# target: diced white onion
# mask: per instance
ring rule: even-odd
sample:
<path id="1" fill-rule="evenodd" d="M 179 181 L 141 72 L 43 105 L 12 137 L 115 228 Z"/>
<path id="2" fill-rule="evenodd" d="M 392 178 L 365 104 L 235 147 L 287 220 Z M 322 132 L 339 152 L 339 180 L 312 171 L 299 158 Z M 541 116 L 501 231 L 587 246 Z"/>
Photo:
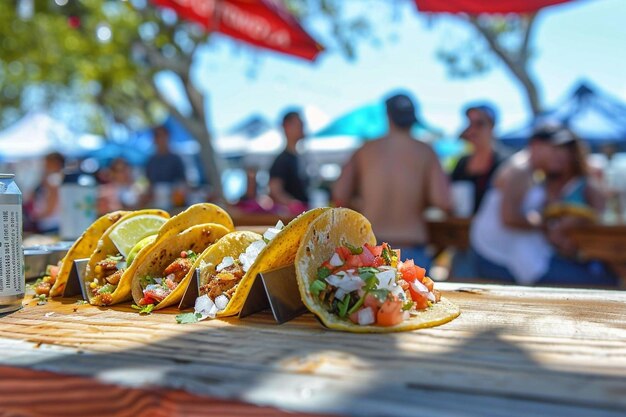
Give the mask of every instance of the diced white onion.
<path id="1" fill-rule="evenodd" d="M 247 247 L 245 252 L 240 255 L 239 260 L 241 262 L 243 270 L 247 272 L 255 261 L 257 257 L 266 245 L 266 244 L 263 240 L 259 240 L 254 242 Z"/>
<path id="2" fill-rule="evenodd" d="M 216 266 L 216 272 L 219 272 L 226 268 L 231 266 L 234 265 L 234 261 L 233 257 L 229 256 L 223 258 L 221 262 Z"/>
<path id="3" fill-rule="evenodd" d="M 343 265 L 343 262 L 337 253 L 334 253 L 330 260 L 329 261 L 330 265 L 337 267 Z"/>
<path id="4" fill-rule="evenodd" d="M 203 319 L 209 316 L 211 309 L 216 306 L 207 294 L 197 297 L 194 308 L 196 314 L 201 314 Z"/>
<path id="5" fill-rule="evenodd" d="M 343 290 L 348 293 L 354 291 L 361 289 L 365 284 L 363 280 L 357 275 L 348 274 L 342 277 L 337 275 L 331 275 L 326 278 L 326 282 L 333 286 Z"/>
<path id="6" fill-rule="evenodd" d="M 386 270 L 376 274 L 376 278 L 379 280 L 379 284 L 378 288 L 383 289 L 392 290 L 395 284 L 396 276 L 396 270 Z"/>
<path id="7" fill-rule="evenodd" d="M 281 230 L 276 228 L 268 228 L 263 235 L 264 239 L 271 241 L 273 239 L 274 239 L 277 234 L 280 233 Z"/>
<path id="8" fill-rule="evenodd" d="M 374 315 L 372 310 L 369 306 L 358 311 L 358 324 L 361 325 L 366 325 L 373 324 L 375 321 Z"/>
<path id="9" fill-rule="evenodd" d="M 406 301 L 406 295 L 403 289 L 399 285 L 395 284 L 391 289 L 391 293 L 395 296 L 401 301 Z"/>
<path id="10" fill-rule="evenodd" d="M 173 273 L 168 275 L 164 278 L 167 280 L 168 279 L 172 281 L 174 281 L 175 277 L 175 274 Z"/>
<path id="11" fill-rule="evenodd" d="M 117 270 L 124 269 L 127 267 L 127 262 L 123 261 L 118 261 L 116 265 Z"/>
<path id="12" fill-rule="evenodd" d="M 428 293 L 429 292 L 428 288 L 417 279 L 416 279 L 410 284 L 416 292 L 424 293 Z"/>
<path id="13" fill-rule="evenodd" d="M 278 220 L 278 221 L 275 226 L 276 229 L 281 230 L 284 228 L 284 222 L 283 224 L 282 220 Z"/>
<path id="14" fill-rule="evenodd" d="M 410 315 L 409 311 L 403 311 L 403 320 L 407 320 L 410 319 Z"/>
<path id="15" fill-rule="evenodd" d="M 335 299 L 337 299 L 341 301 L 343 301 L 344 298 L 347 293 L 347 292 L 342 289 L 338 289 L 335 293 Z"/>
<path id="16" fill-rule="evenodd" d="M 157 284 L 161 284 L 163 280 L 163 278 L 154 278 L 155 283 Z"/>
<path id="17" fill-rule="evenodd" d="M 218 313 L 218 309 L 216 305 L 214 304 L 208 313 L 208 317 L 213 318 L 215 318 L 217 313 Z"/>
<path id="18" fill-rule="evenodd" d="M 219 311 L 223 311 L 229 303 L 229 299 L 226 295 L 222 294 L 218 296 L 215 299 L 214 303 L 215 305 Z"/>
<path id="19" fill-rule="evenodd" d="M 427 299 L 432 302 L 436 302 L 436 299 L 433 293 L 432 292 L 428 292 L 427 295 Z"/>

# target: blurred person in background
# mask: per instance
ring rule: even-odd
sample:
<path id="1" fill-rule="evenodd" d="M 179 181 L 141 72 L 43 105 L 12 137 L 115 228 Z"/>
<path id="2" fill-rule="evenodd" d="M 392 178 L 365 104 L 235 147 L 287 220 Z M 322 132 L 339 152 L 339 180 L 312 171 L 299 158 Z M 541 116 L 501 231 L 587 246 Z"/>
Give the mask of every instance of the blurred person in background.
<path id="1" fill-rule="evenodd" d="M 307 175 L 304 161 L 298 154 L 296 148 L 297 143 L 304 138 L 304 124 L 299 112 L 295 110 L 286 111 L 282 119 L 282 126 L 286 142 L 286 147 L 275 159 L 269 171 L 270 178 L 269 183 L 269 190 L 270 196 L 276 204 L 281 205 L 287 208 L 290 214 L 295 215 L 299 214 L 308 208 L 308 191 L 309 179 Z"/>
<path id="2" fill-rule="evenodd" d="M 478 276 L 484 278 L 525 285 L 538 284 L 601 285 L 615 285 L 615 279 L 603 268 L 597 268 L 597 263 L 580 263 L 559 255 L 553 245 L 554 239 L 544 223 L 543 213 L 549 198 L 561 198 L 567 193 L 564 188 L 566 176 L 572 179 L 576 174 L 573 163 L 563 167 L 564 160 L 558 156 L 567 138 L 574 135 L 561 125 L 540 126 L 533 134 L 526 149 L 515 155 L 496 172 L 493 188 L 487 191 L 482 204 L 472 223 L 470 234 L 471 246 L 476 251 Z"/>
<path id="3" fill-rule="evenodd" d="M 459 159 L 451 175 L 452 182 L 467 181 L 473 185 L 473 214 L 477 211 L 486 191 L 490 185 L 492 177 L 498 167 L 506 157 L 504 153 L 496 149 L 494 130 L 497 119 L 495 108 L 488 103 L 479 103 L 468 107 L 465 111 L 468 125 L 459 136 L 472 145 L 472 153 Z"/>
<path id="4" fill-rule="evenodd" d="M 168 129 L 164 126 L 160 126 L 154 129 L 154 141 L 156 152 L 149 159 L 145 168 L 145 174 L 149 184 L 149 191 L 147 195 L 147 200 L 150 201 L 159 208 L 168 209 L 172 206 L 181 206 L 185 204 L 186 183 L 185 166 L 180 156 L 176 154 L 172 153 L 170 146 L 170 135 Z"/>
<path id="5" fill-rule="evenodd" d="M 272 199 L 267 195 L 260 195 L 258 191 L 258 186 L 256 178 L 257 170 L 252 168 L 246 168 L 246 191 L 233 206 L 243 211 L 249 213 L 257 213 L 270 212 L 274 205 Z"/>
<path id="6" fill-rule="evenodd" d="M 44 170 L 41 182 L 34 190 L 31 201 L 27 204 L 30 208 L 29 216 L 35 226 L 36 232 L 41 233 L 58 233 L 60 224 L 60 207 L 61 205 L 59 193 L 60 187 L 63 182 L 63 171 L 65 167 L 65 157 L 60 153 L 54 152 L 47 154 L 44 158 Z"/>
<path id="7" fill-rule="evenodd" d="M 108 167 L 105 182 L 99 187 L 98 204 L 98 213 L 102 215 L 112 211 L 121 210 L 132 210 L 138 208 L 141 192 L 136 184 L 131 166 L 125 159 L 120 157 L 113 160 Z"/>
<path id="8" fill-rule="evenodd" d="M 449 212 L 451 208 L 451 203 L 448 179 L 443 171 L 436 154 L 430 146 L 413 138 L 411 134 L 411 128 L 417 121 L 415 105 L 409 96 L 402 94 L 390 96 L 386 101 L 386 105 L 389 130 L 385 137 L 365 143 L 360 149 L 356 151 L 344 167 L 340 176 L 333 188 L 332 196 L 335 205 L 353 208 L 361 212 L 370 220 L 375 234 L 380 242 L 388 242 L 393 248 L 402 249 L 402 258 L 413 258 L 416 264 L 428 269 L 431 262 L 425 246 L 428 242 L 428 235 L 423 211 L 428 207 L 433 206 Z"/>

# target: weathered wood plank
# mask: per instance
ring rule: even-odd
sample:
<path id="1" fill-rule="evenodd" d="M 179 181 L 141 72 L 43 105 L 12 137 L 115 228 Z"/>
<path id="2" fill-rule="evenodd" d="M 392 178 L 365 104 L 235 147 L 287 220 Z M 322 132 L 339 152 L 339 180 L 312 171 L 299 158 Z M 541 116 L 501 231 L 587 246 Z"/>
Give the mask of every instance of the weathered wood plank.
<path id="1" fill-rule="evenodd" d="M 209 321 L 185 326 L 174 323 L 174 309 L 144 317 L 127 307 L 100 309 L 67 301 L 38 306 L 33 305 L 0 319 L 0 350 L 10 353 L 0 358 L 1 363 L 92 377 L 102 381 L 132 386 L 154 385 L 181 389 L 198 394 L 245 401 L 300 411 L 361 415 L 529 415 L 624 415 L 626 406 L 626 293 L 611 291 L 590 291 L 449 284 L 447 296 L 462 307 L 462 316 L 445 326 L 398 334 L 358 335 L 335 332 L 322 328 L 310 314 L 281 326 L 274 324 L 269 314 L 260 314 L 244 320 L 230 319 Z"/>

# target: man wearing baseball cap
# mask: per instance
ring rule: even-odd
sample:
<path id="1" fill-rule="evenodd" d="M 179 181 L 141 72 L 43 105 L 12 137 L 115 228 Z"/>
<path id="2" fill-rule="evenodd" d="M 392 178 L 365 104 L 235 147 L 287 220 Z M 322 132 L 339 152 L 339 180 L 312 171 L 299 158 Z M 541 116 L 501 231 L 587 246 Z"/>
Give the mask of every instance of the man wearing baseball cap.
<path id="1" fill-rule="evenodd" d="M 379 242 L 388 242 L 395 248 L 401 249 L 403 258 L 413 258 L 416 264 L 426 268 L 431 264 L 425 249 L 428 239 L 426 224 L 423 213 L 425 208 L 433 206 L 448 212 L 450 208 L 449 184 L 435 153 L 429 145 L 419 141 L 411 136 L 411 128 L 418 120 L 414 103 L 408 95 L 403 93 L 390 96 L 385 101 L 389 130 L 386 136 L 366 143 L 356 152 L 344 167 L 341 175 L 333 188 L 333 201 L 338 206 L 351 207 L 363 213 L 370 221 Z"/>
<path id="2" fill-rule="evenodd" d="M 465 111 L 468 125 L 459 136 L 473 146 L 473 153 L 460 158 L 451 176 L 453 182 L 465 181 L 472 184 L 474 190 L 473 213 L 477 211 L 485 193 L 490 186 L 492 177 L 499 165 L 507 157 L 504 153 L 496 149 L 494 130 L 497 120 L 497 115 L 494 107 L 488 103 L 477 103 L 467 107 Z"/>

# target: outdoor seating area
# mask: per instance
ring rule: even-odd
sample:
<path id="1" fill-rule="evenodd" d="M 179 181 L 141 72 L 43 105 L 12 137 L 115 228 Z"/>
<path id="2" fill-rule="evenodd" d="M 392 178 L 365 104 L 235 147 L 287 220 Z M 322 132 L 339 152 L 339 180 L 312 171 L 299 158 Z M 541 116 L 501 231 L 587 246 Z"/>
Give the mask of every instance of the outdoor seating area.
<path id="1" fill-rule="evenodd" d="M 50 417 L 245 416 L 447 417 L 520 416 L 616 417 L 626 415 L 626 163 L 626 59 L 622 56 L 624 0 L 356 0 L 11 0 L 0 10 L 0 351 L 0 416 Z"/>

